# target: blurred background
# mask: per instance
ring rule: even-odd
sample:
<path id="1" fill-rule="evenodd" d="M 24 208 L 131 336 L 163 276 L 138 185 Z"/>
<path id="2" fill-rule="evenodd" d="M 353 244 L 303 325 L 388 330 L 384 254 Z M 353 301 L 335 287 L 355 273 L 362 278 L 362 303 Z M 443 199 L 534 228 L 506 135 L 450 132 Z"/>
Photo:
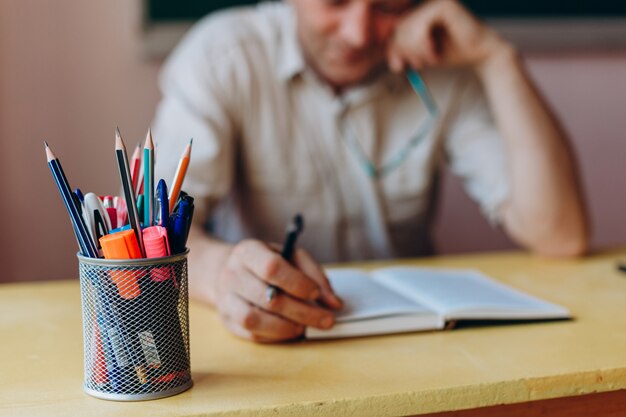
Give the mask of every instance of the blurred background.
<path id="1" fill-rule="evenodd" d="M 0 5 L 0 231 L 1 282 L 77 278 L 76 244 L 68 217 L 46 163 L 43 141 L 47 140 L 62 163 L 71 186 L 102 194 L 116 194 L 120 188 L 114 155 L 114 128 L 119 126 L 129 149 L 143 140 L 159 99 L 157 80 L 162 60 L 195 18 L 217 7 L 246 1 L 220 1 L 112 0 L 93 2 L 74 0 L 1 0 Z M 484 1 L 470 0 L 469 6 L 491 22 L 520 47 L 532 75 L 570 134 L 581 168 L 584 189 L 593 224 L 592 247 L 596 249 L 626 244 L 626 1 Z M 436 232 L 439 253 L 451 253 L 511 249 L 515 246 L 499 231 L 488 225 L 454 178 L 445 173 Z"/>

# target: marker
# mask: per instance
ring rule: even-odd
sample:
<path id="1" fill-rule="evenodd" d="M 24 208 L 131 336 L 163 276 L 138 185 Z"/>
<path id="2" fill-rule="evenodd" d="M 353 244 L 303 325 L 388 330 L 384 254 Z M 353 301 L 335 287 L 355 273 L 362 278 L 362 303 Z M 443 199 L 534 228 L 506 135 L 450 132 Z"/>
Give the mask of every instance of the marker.
<path id="1" fill-rule="evenodd" d="M 105 355 L 104 345 L 97 318 L 100 312 L 96 311 L 93 318 L 91 340 L 91 344 L 90 346 L 92 358 L 91 370 L 91 379 L 99 386 L 103 386 L 109 382 L 106 356 Z"/>
<path id="2" fill-rule="evenodd" d="M 189 367 L 189 360 L 181 330 L 181 326 L 178 311 L 179 289 L 176 276 L 176 268 L 170 264 L 166 264 L 159 266 L 154 266 L 150 271 L 150 280 L 144 279 L 141 282 L 143 292 L 141 296 L 148 300 L 146 307 L 151 313 L 143 312 L 148 321 L 140 336 L 150 381 L 155 382 L 169 382 L 176 378 L 184 376 Z M 143 229 L 146 257 L 153 258 L 161 258 L 169 255 L 168 232 L 163 226 L 153 226 Z M 150 300 L 159 300 L 151 303 Z"/>
<path id="3" fill-rule="evenodd" d="M 143 257 L 139 247 L 133 230 L 127 230 L 103 236 L 100 240 L 105 259 L 135 259 Z M 141 294 L 139 283 L 139 279 L 141 275 L 141 271 L 110 270 L 110 276 L 111 280 L 117 287 L 119 295 L 123 298 L 128 300 L 133 299 Z"/>

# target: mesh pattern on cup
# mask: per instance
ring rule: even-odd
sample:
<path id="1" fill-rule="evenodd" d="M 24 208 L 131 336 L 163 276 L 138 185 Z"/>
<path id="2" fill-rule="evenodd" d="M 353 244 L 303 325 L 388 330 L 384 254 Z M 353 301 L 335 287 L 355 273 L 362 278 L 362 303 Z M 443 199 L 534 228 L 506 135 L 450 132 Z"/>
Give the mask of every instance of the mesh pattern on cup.
<path id="1" fill-rule="evenodd" d="M 104 397 L 131 400 L 135 397 L 158 398 L 158 395 L 146 395 L 169 391 L 190 383 L 187 265 L 186 257 L 177 256 L 171 261 L 164 257 L 151 264 L 148 259 L 111 262 L 104 260 L 79 258 L 84 342 L 84 386 L 87 391 L 105 394 Z"/>

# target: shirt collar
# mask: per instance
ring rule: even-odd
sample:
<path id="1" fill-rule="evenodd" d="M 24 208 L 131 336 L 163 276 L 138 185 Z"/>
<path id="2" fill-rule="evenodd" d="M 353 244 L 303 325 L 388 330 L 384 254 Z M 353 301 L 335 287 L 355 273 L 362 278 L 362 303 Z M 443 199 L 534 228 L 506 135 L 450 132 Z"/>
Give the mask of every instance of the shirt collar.
<path id="1" fill-rule="evenodd" d="M 280 41 L 281 44 L 278 56 L 278 72 L 281 78 L 285 80 L 289 80 L 300 74 L 306 69 L 306 65 L 298 38 L 296 27 L 296 17 L 295 13 L 291 7 L 287 7 L 283 21 L 282 37 Z"/>

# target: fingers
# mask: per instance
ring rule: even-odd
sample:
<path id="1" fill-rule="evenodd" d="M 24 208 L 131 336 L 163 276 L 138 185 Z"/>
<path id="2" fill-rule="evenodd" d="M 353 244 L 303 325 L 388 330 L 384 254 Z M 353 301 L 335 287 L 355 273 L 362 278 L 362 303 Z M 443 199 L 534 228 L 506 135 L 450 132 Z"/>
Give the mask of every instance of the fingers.
<path id="1" fill-rule="evenodd" d="M 405 62 L 401 54 L 397 50 L 396 52 L 396 47 L 392 45 L 387 50 L 387 59 L 388 65 L 391 70 L 396 73 L 402 73 L 405 69 Z"/>
<path id="2" fill-rule="evenodd" d="M 310 304 L 294 298 L 284 292 L 278 292 L 276 296 L 270 300 L 266 296 L 268 285 L 264 282 L 260 280 L 250 272 L 243 268 L 232 274 L 231 280 L 233 291 L 243 299 L 255 306 L 287 319 L 297 324 L 325 329 L 332 327 L 334 323 L 334 315 L 329 311 L 314 304 Z"/>
<path id="3" fill-rule="evenodd" d="M 495 31 L 489 28 L 477 19 L 458 0 L 429 0 L 416 7 L 399 22 L 395 28 L 394 35 L 389 43 L 387 55 L 389 67 L 393 70 L 398 70 L 400 60 L 406 66 L 410 66 L 417 70 L 427 66 L 475 66 L 480 64 L 490 52 L 502 45 L 502 41 Z"/>
<path id="4" fill-rule="evenodd" d="M 260 342 L 277 342 L 296 338 L 302 335 L 306 326 L 328 329 L 334 325 L 335 318 L 332 312 L 313 302 L 318 299 L 326 305 L 335 308 L 341 307 L 342 303 L 334 294 L 321 268 L 305 251 L 297 250 L 294 254 L 294 265 L 290 264 L 263 242 L 248 240 L 236 245 L 220 275 L 221 295 L 218 304 L 220 313 L 225 324 L 232 332 L 241 337 Z M 268 299 L 267 290 L 270 284 L 280 288 L 275 297 Z"/>
<path id="5" fill-rule="evenodd" d="M 294 297 L 306 300 L 316 300 L 320 295 L 320 289 L 317 283 L 296 268 L 291 265 L 277 253 L 273 251 L 266 245 L 260 241 L 250 240 L 246 240 L 237 245 L 233 251 L 234 264 L 243 266 L 260 279 L 268 283 L 276 286 Z"/>
<path id="6" fill-rule="evenodd" d="M 327 277 L 322 268 L 306 250 L 298 248 L 294 253 L 293 262 L 296 267 L 304 272 L 307 276 L 311 278 L 319 285 L 321 292 L 321 296 L 320 300 L 327 306 L 334 309 L 339 309 L 343 307 L 343 302 L 333 291 Z"/>
<path id="7" fill-rule="evenodd" d="M 443 52 L 441 39 L 443 38 L 444 30 L 438 22 L 438 21 L 425 14 L 415 17 L 410 25 L 400 25 L 396 32 L 392 41 L 388 47 L 387 54 L 388 65 L 392 71 L 399 72 L 408 67 L 419 70 L 427 66 L 436 66 L 441 62 L 440 58 Z"/>
<path id="8" fill-rule="evenodd" d="M 304 326 L 295 323 L 267 312 L 245 301 L 233 293 L 228 293 L 220 309 L 220 313 L 223 321 L 230 330 L 240 337 L 260 342 L 278 342 L 298 338 L 304 333 Z"/>

